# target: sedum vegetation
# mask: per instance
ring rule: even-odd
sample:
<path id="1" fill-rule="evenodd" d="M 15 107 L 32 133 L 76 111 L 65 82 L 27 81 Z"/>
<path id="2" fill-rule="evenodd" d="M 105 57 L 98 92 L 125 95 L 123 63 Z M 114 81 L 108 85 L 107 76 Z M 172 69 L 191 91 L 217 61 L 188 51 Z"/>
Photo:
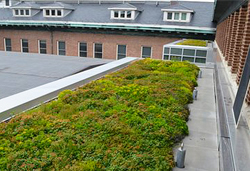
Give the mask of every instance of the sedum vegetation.
<path id="1" fill-rule="evenodd" d="M 177 43 L 177 45 L 182 45 L 197 46 L 206 47 L 207 46 L 207 42 L 204 40 L 198 40 L 192 39 L 188 39 L 186 40 L 185 40 L 181 42 Z"/>
<path id="2" fill-rule="evenodd" d="M 29 112 L 18 115 L 8 123 L 4 123 L 0 124 L 0 170 L 72 170 L 76 171 L 85 170 L 170 170 L 174 167 L 173 153 L 172 149 L 175 143 L 179 142 L 184 136 L 188 134 L 188 128 L 186 124 L 189 113 L 187 106 L 192 100 L 192 91 L 196 84 L 196 77 L 199 69 L 196 66 L 186 62 L 176 62 L 146 59 L 135 62 L 125 69 L 108 75 L 100 80 L 94 81 L 74 91 L 68 90 L 61 92 L 57 100 L 52 101 L 39 107 Z"/>

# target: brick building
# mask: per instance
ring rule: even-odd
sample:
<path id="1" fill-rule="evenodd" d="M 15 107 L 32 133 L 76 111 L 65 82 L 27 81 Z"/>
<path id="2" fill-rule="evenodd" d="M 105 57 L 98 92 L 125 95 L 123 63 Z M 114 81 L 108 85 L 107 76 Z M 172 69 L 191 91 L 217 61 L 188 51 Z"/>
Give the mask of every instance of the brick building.
<path id="1" fill-rule="evenodd" d="M 221 55 L 225 61 L 228 68 L 231 73 L 231 75 L 235 82 L 239 85 L 241 79 L 243 68 L 245 64 L 245 61 L 250 43 L 250 1 L 246 0 L 232 1 L 222 1 L 218 0 L 215 10 L 214 19 L 218 24 L 217 26 L 216 41 Z M 246 101 L 249 106 L 250 103 L 250 89 L 249 89 L 246 97 Z"/>
<path id="2" fill-rule="evenodd" d="M 184 38 L 193 38 L 198 39 L 213 40 L 215 36 L 215 25 L 212 20 L 214 6 L 213 2 L 185 1 L 175 1 L 161 0 L 146 2 L 148 1 L 130 0 L 125 1 L 103 0 L 90 1 L 84 0 L 72 1 L 62 0 L 58 3 L 53 0 L 22 0 L 21 2 L 9 0 L 0 0 L 0 50 L 7 51 L 55 54 L 60 55 L 89 57 L 111 59 L 119 59 L 127 56 L 140 57 L 151 57 L 157 59 L 162 59 L 163 46 L 168 43 Z"/>

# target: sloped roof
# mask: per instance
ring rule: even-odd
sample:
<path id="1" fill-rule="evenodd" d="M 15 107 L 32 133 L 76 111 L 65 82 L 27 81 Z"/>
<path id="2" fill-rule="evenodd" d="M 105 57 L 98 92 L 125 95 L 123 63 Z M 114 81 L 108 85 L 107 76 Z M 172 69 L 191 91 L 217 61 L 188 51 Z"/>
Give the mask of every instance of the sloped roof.
<path id="1" fill-rule="evenodd" d="M 11 7 L 12 8 L 31 8 L 40 9 L 40 5 L 36 3 L 32 2 L 20 2 L 16 4 Z"/>
<path id="2" fill-rule="evenodd" d="M 136 11 L 137 7 L 128 3 L 124 3 L 122 4 L 118 4 L 115 6 L 108 9 L 135 9 Z"/>
<path id="3" fill-rule="evenodd" d="M 43 4 L 45 5 L 41 4 L 40 7 L 41 8 L 45 8 L 49 7 L 58 8 L 69 9 L 74 10 L 75 8 L 74 9 L 73 5 L 68 4 L 60 2 L 54 2 L 56 3 Z"/>
<path id="4" fill-rule="evenodd" d="M 167 6 L 162 9 L 162 10 L 166 10 L 179 11 L 177 10 L 184 11 L 193 11 L 195 10 L 186 7 L 181 4 L 177 3 L 179 4 L 169 5 Z"/>

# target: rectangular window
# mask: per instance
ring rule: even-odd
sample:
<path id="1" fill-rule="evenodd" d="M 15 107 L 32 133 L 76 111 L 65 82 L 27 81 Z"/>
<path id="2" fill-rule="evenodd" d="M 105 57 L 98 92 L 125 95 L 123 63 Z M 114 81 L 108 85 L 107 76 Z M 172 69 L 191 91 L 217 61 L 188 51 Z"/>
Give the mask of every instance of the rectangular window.
<path id="1" fill-rule="evenodd" d="M 10 6 L 10 0 L 5 0 L 5 6 Z"/>
<path id="2" fill-rule="evenodd" d="M 187 13 L 182 13 L 181 16 L 181 20 L 185 21 L 187 18 Z"/>
<path id="3" fill-rule="evenodd" d="M 100 43 L 95 43 L 94 46 L 94 57 L 97 58 L 102 58 L 103 48 L 102 49 L 102 44 Z"/>
<path id="4" fill-rule="evenodd" d="M 79 56 L 82 57 L 87 57 L 87 43 L 81 42 L 79 44 Z"/>
<path id="5" fill-rule="evenodd" d="M 62 11 L 61 10 L 57 10 L 57 16 L 62 16 Z"/>
<path id="6" fill-rule="evenodd" d="M 118 60 L 126 57 L 126 45 L 118 45 L 117 50 L 117 58 Z"/>
<path id="7" fill-rule="evenodd" d="M 66 55 L 66 46 L 64 41 L 58 41 L 58 55 Z"/>
<path id="8" fill-rule="evenodd" d="M 5 51 L 12 51 L 11 43 L 11 39 L 10 38 L 6 38 L 4 39 L 5 43 L 4 41 L 5 45 Z"/>
<path id="9" fill-rule="evenodd" d="M 207 51 L 205 50 L 197 50 L 196 55 L 196 56 L 205 57 L 206 57 L 207 53 Z"/>
<path id="10" fill-rule="evenodd" d="M 29 13 L 29 10 L 25 10 L 25 15 L 27 16 L 31 15 Z"/>
<path id="11" fill-rule="evenodd" d="M 183 59 L 181 60 L 185 61 L 194 62 L 194 57 L 183 57 Z"/>
<path id="12" fill-rule="evenodd" d="M 50 16 L 50 10 L 45 10 L 46 16 Z"/>
<path id="13" fill-rule="evenodd" d="M 18 16 L 19 14 L 19 10 L 15 10 L 15 15 Z"/>
<path id="14" fill-rule="evenodd" d="M 46 54 L 47 53 L 46 46 L 46 40 L 39 40 L 39 50 L 40 54 Z"/>
<path id="15" fill-rule="evenodd" d="M 127 18 L 131 18 L 132 16 L 131 11 L 127 11 Z"/>
<path id="16" fill-rule="evenodd" d="M 22 52 L 28 53 L 29 51 L 28 40 L 26 39 L 22 39 L 21 41 L 22 45 L 21 43 L 22 47 Z"/>
<path id="17" fill-rule="evenodd" d="M 51 15 L 53 16 L 57 15 L 56 14 L 55 10 L 51 10 Z"/>
<path id="18" fill-rule="evenodd" d="M 176 48 L 171 48 L 171 54 L 183 55 L 182 54 L 182 49 Z"/>
<path id="19" fill-rule="evenodd" d="M 24 10 L 20 10 L 20 15 L 24 15 Z"/>
<path id="20" fill-rule="evenodd" d="M 142 58 L 149 58 L 147 57 L 151 58 L 151 47 L 142 47 Z"/>
<path id="21" fill-rule="evenodd" d="M 170 58 L 170 60 L 177 61 L 181 61 L 181 56 L 171 55 Z"/>
<path id="22" fill-rule="evenodd" d="M 114 17 L 117 18 L 119 17 L 119 12 L 118 11 L 114 11 Z"/>
<path id="23" fill-rule="evenodd" d="M 164 49 L 164 54 L 169 54 L 169 49 L 170 48 L 166 47 Z"/>
<path id="24" fill-rule="evenodd" d="M 125 18 L 125 11 L 120 11 L 120 18 Z"/>
<path id="25" fill-rule="evenodd" d="M 173 13 L 169 12 L 167 14 L 167 18 L 168 20 L 172 20 L 172 17 Z"/>
<path id="26" fill-rule="evenodd" d="M 175 13 L 174 18 L 174 20 L 179 20 L 180 13 Z"/>
<path id="27" fill-rule="evenodd" d="M 184 49 L 183 55 L 194 56 L 195 56 L 195 50 L 189 49 Z"/>

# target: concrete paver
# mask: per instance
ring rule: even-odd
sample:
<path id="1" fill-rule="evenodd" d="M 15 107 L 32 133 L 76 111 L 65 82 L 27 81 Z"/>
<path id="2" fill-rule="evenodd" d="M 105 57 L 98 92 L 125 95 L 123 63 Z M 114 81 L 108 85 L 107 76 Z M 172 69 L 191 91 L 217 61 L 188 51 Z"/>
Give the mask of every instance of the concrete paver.
<path id="1" fill-rule="evenodd" d="M 190 113 L 188 124 L 189 130 L 189 136 L 185 137 L 183 141 L 186 151 L 185 168 L 179 169 L 181 168 L 173 168 L 174 171 L 219 171 L 219 163 L 218 142 L 217 138 L 218 136 L 217 132 L 216 113 L 215 97 L 214 88 L 214 69 L 202 68 L 202 78 L 198 79 L 198 98 L 193 103 L 189 105 Z"/>

